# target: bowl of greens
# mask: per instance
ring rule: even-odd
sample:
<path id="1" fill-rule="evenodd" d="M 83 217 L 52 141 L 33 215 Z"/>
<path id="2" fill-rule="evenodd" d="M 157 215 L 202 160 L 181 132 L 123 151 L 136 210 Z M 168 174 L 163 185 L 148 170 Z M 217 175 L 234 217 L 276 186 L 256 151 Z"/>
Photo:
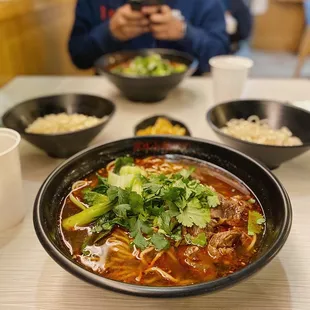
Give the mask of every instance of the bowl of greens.
<path id="1" fill-rule="evenodd" d="M 170 91 L 178 86 L 186 76 L 192 75 L 196 70 L 199 62 L 189 54 L 173 50 L 163 49 L 144 49 L 146 50 L 128 51 L 122 51 L 111 54 L 104 55 L 96 62 L 95 66 L 97 73 L 106 75 L 111 82 L 120 90 L 125 97 L 132 101 L 147 102 L 156 102 L 165 99 Z"/>

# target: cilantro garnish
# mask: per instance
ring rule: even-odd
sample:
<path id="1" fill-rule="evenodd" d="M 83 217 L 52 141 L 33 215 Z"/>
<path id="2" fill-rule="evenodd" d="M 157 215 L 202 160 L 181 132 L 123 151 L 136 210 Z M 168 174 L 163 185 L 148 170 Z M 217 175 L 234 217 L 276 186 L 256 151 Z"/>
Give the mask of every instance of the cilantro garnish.
<path id="1" fill-rule="evenodd" d="M 121 204 L 116 206 L 115 206 L 113 210 L 114 210 L 115 214 L 121 218 L 127 218 L 127 211 L 131 210 L 131 206 L 128 204 Z"/>
<path id="2" fill-rule="evenodd" d="M 170 238 L 177 242 L 181 241 L 182 239 L 182 232 L 181 225 L 179 225 L 172 233 L 170 236 Z"/>
<path id="3" fill-rule="evenodd" d="M 207 224 L 211 220 L 210 215 L 210 209 L 206 208 L 207 207 L 202 207 L 198 198 L 194 198 L 188 202 L 186 208 L 180 212 L 180 213 L 177 217 L 177 219 L 182 225 L 187 227 L 191 227 L 195 225 L 201 228 L 205 228 Z"/>
<path id="4" fill-rule="evenodd" d="M 83 191 L 84 201 L 91 206 L 108 201 L 113 207 L 95 221 L 92 230 L 99 234 L 97 240 L 107 235 L 116 225 L 126 228 L 129 232 L 135 246 L 142 250 L 149 246 L 154 246 L 157 251 L 169 249 L 171 242 L 178 242 L 182 240 L 182 226 L 190 227 L 194 225 L 204 229 L 210 221 L 210 208 L 214 208 L 220 204 L 218 196 L 212 188 L 202 184 L 191 177 L 194 169 L 183 170 L 178 173 L 170 175 L 158 174 L 146 174 L 145 170 L 135 167 L 132 157 L 120 157 L 115 162 L 115 167 L 111 177 L 105 178 L 97 174 L 98 186 L 93 189 L 88 188 Z M 206 237 L 204 233 L 194 237 L 189 235 L 186 238 L 188 243 L 201 246 L 206 245 Z"/>
<path id="5" fill-rule="evenodd" d="M 248 234 L 251 235 L 258 234 L 261 232 L 263 228 L 262 224 L 266 223 L 265 222 L 265 219 L 263 215 L 256 211 L 249 211 L 248 218 Z"/>
<path id="6" fill-rule="evenodd" d="M 150 241 L 151 241 L 155 248 L 155 249 L 159 251 L 167 249 L 170 247 L 170 242 L 165 238 L 163 234 L 158 233 L 154 233 L 152 236 Z"/>
<path id="7" fill-rule="evenodd" d="M 149 242 L 145 239 L 141 232 L 139 231 L 136 235 L 133 241 L 133 242 L 136 246 L 142 250 L 143 250 L 149 246 Z"/>
<path id="8" fill-rule="evenodd" d="M 185 240 L 187 244 L 190 244 L 203 247 L 207 244 L 206 235 L 203 231 L 202 233 L 200 233 L 196 236 L 191 236 L 190 234 L 186 234 L 185 236 Z"/>
<path id="9" fill-rule="evenodd" d="M 118 174 L 120 170 L 123 166 L 132 166 L 134 163 L 134 159 L 132 157 L 126 156 L 128 157 L 120 157 L 116 159 L 114 169 L 114 173 Z"/>

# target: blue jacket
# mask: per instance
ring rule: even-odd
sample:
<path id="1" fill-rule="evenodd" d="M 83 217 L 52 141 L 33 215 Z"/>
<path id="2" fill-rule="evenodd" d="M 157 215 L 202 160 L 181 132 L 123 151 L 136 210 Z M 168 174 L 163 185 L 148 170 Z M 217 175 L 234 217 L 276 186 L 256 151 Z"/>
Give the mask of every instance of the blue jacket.
<path id="1" fill-rule="evenodd" d="M 115 39 L 111 34 L 109 28 L 109 18 L 114 14 L 115 10 L 126 3 L 126 0 L 78 0 L 76 10 L 76 16 L 69 42 L 69 50 L 73 63 L 78 67 L 82 69 L 91 68 L 96 60 L 104 54 L 126 49 L 132 50 L 144 48 L 165 48 L 174 49 L 187 52 L 199 59 L 199 73 L 210 71 L 208 62 L 210 58 L 216 55 L 225 54 L 229 52 L 229 40 L 226 31 L 225 20 L 221 3 L 217 0 L 167 0 L 167 4 L 174 9 L 180 10 L 187 22 L 187 31 L 184 39 L 177 41 L 158 41 L 153 38 L 151 34 L 146 34 L 126 42 L 121 42 Z"/>
<path id="2" fill-rule="evenodd" d="M 237 21 L 238 23 L 237 34 L 232 39 L 240 40 L 244 40 L 248 38 L 251 34 L 253 23 L 253 19 L 251 15 L 251 12 L 249 7 L 244 0 L 222 0 L 225 9 L 228 10 Z"/>

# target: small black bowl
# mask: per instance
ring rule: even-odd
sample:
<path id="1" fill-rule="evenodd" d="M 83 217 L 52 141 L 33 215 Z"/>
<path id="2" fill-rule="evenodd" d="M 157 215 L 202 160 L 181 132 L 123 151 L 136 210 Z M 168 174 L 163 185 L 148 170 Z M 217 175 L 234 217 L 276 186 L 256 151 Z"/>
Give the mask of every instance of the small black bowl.
<path id="1" fill-rule="evenodd" d="M 310 150 L 310 113 L 302 109 L 293 106 L 289 104 L 274 101 L 252 100 L 243 100 L 224 103 L 217 105 L 208 111 L 207 116 L 207 121 L 213 130 L 223 142 L 259 160 L 265 164 L 271 169 L 275 169 L 285 162 L 309 150 Z M 222 132 L 221 128 L 225 126 L 227 122 L 233 118 L 239 119 L 243 118 L 246 119 L 252 115 L 256 115 L 261 119 L 267 119 L 270 126 L 275 129 L 279 129 L 284 126 L 291 130 L 293 134 L 301 139 L 304 144 L 299 146 L 275 146 L 259 144 L 244 141 L 230 136 Z"/>
<path id="2" fill-rule="evenodd" d="M 112 83 L 131 101 L 146 102 L 157 102 L 163 100 L 171 90 L 178 86 L 185 77 L 193 74 L 196 70 L 199 62 L 189 55 L 189 54 L 173 50 L 165 49 L 143 49 L 145 50 L 129 51 L 122 51 L 111 54 L 107 54 L 101 57 L 95 64 L 96 71 L 100 74 L 105 74 Z M 165 59 L 184 64 L 188 66 L 188 70 L 186 72 L 160 77 L 130 77 L 118 74 L 115 74 L 110 71 L 112 67 L 125 62 L 137 56 L 147 56 L 155 53 L 160 55 Z"/>
<path id="3" fill-rule="evenodd" d="M 285 243 L 290 231 L 292 220 L 292 210 L 289 198 L 285 190 L 278 180 L 266 167 L 250 157 L 228 147 L 213 142 L 187 137 L 159 136 L 138 137 L 117 141 L 85 150 L 74 156 L 54 170 L 44 182 L 36 198 L 33 215 L 34 227 L 39 240 L 47 252 L 60 266 L 80 279 L 97 286 L 115 291 L 138 296 L 153 297 L 181 297 L 209 293 L 229 287 L 248 278 L 268 264 L 277 254 Z M 152 156 L 160 156 L 169 155 L 169 158 L 183 157 L 206 162 L 225 170 L 236 177 L 250 189 L 260 202 L 266 216 L 266 230 L 262 240 L 262 244 L 254 260 L 246 267 L 226 277 L 199 284 L 180 287 L 158 287 L 134 285 L 108 279 L 93 273 L 81 267 L 72 257 L 62 241 L 57 226 L 59 213 L 64 199 L 69 193 L 74 182 L 103 167 L 116 158 L 127 154 L 137 158 Z"/>
<path id="4" fill-rule="evenodd" d="M 77 94 L 65 94 L 46 97 L 35 98 L 21 103 L 15 106 L 9 110 L 3 115 L 2 120 L 4 126 L 13 129 L 21 134 L 24 139 L 46 152 L 49 156 L 59 158 L 67 158 L 87 147 L 87 146 L 101 131 L 109 121 L 115 110 L 115 105 L 110 101 L 103 98 L 89 95 Z M 77 113 L 100 118 L 107 117 L 104 121 L 92 127 L 73 132 L 57 134 L 34 134 L 25 132 L 26 128 L 38 118 L 50 114 L 58 114 L 60 113 L 66 113 L 70 114 Z"/>
<path id="5" fill-rule="evenodd" d="M 168 116 L 164 115 L 155 115 L 144 120 L 137 124 L 134 130 L 134 134 L 137 135 L 137 133 L 139 130 L 147 128 L 147 127 L 155 125 L 156 122 L 158 118 L 164 118 L 170 121 L 173 126 L 178 125 L 181 127 L 183 127 L 185 130 L 185 136 L 191 136 L 191 134 L 189 130 L 185 124 Z"/>

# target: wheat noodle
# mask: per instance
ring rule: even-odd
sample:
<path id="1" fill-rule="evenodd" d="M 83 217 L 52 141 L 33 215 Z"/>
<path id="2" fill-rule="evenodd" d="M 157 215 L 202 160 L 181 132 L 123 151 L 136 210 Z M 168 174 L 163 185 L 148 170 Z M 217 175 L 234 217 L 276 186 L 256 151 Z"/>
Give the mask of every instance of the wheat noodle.
<path id="1" fill-rule="evenodd" d="M 247 120 L 243 119 L 232 119 L 226 123 L 226 126 L 221 129 L 223 133 L 227 134 L 233 137 L 246 141 L 259 144 L 271 145 L 276 146 L 297 146 L 303 144 L 301 140 L 297 137 L 293 135 L 291 131 L 287 127 L 283 127 L 279 129 L 274 129 L 270 127 L 266 119 L 261 120 L 258 116 L 252 114 Z"/>

